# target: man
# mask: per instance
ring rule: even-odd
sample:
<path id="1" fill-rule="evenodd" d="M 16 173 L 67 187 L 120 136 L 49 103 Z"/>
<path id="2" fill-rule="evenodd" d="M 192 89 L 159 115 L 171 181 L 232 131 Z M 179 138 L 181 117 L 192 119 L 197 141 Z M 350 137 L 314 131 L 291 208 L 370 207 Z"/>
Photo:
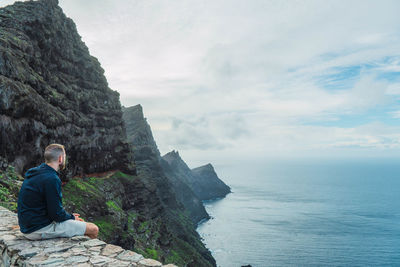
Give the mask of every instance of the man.
<path id="1" fill-rule="evenodd" d="M 97 238 L 99 228 L 93 223 L 86 223 L 79 217 L 80 215 L 76 213 L 71 214 L 65 211 L 62 205 L 61 181 L 59 177 L 60 173 L 57 171 L 65 169 L 66 165 L 66 153 L 63 145 L 57 144 L 50 144 L 45 149 L 44 156 L 45 162 L 38 166 L 30 169 L 25 174 L 25 179 L 20 190 L 18 200 L 18 219 L 21 232 L 29 239 L 33 240 L 46 239 L 58 237 L 70 237 L 78 235 L 86 235 L 92 238 Z"/>

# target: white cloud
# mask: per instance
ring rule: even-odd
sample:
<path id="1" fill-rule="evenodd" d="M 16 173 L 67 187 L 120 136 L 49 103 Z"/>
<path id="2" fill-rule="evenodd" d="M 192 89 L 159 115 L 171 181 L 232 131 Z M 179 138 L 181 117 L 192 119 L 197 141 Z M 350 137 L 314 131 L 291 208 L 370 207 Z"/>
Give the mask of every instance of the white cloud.
<path id="1" fill-rule="evenodd" d="M 391 107 L 387 113 L 388 119 L 400 117 L 396 101 L 400 92 L 399 80 L 395 78 L 400 69 L 400 35 L 398 30 L 400 1 L 277 1 L 173 1 L 59 0 L 64 12 L 75 21 L 79 32 L 92 54 L 98 58 L 104 69 L 111 88 L 120 92 L 122 105 L 142 104 L 162 154 L 177 148 L 188 162 L 198 162 L 203 158 L 213 158 L 220 163 L 236 157 L 260 157 L 264 155 L 312 155 L 339 153 L 365 155 L 365 149 L 374 154 L 378 151 L 398 149 L 399 138 L 396 127 L 371 120 L 363 125 L 358 124 L 342 126 L 341 119 L 349 115 L 365 115 L 378 107 Z M 390 72 L 393 79 L 386 79 L 381 76 Z M 319 125 L 320 122 L 330 122 L 330 126 Z M 356 71 L 351 77 L 345 71 Z"/>
<path id="2" fill-rule="evenodd" d="M 389 112 L 389 113 L 393 118 L 400 119 L 400 110 L 396 110 L 398 111 Z"/>

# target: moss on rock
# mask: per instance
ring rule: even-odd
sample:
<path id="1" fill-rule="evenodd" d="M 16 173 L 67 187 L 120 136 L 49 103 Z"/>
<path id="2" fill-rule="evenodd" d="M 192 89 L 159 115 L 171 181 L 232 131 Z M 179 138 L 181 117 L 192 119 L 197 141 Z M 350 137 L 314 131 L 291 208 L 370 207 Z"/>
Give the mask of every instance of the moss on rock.
<path id="1" fill-rule="evenodd" d="M 14 212 L 18 211 L 17 210 L 17 205 L 18 195 L 23 179 L 15 170 L 13 166 L 6 163 L 7 167 L 0 170 L 0 205 Z"/>
<path id="2" fill-rule="evenodd" d="M 105 241 L 137 252 L 148 258 L 152 258 L 167 263 L 173 263 L 179 266 L 192 266 L 188 263 L 196 264 L 194 266 L 213 266 L 198 251 L 207 251 L 197 234 L 187 213 L 183 210 L 179 211 L 165 210 L 159 203 L 154 193 L 157 188 L 144 176 L 133 176 L 119 171 L 108 177 L 99 177 L 77 178 L 71 179 L 63 188 L 64 201 L 66 209 L 79 213 L 89 221 L 99 226 L 99 238 Z"/>

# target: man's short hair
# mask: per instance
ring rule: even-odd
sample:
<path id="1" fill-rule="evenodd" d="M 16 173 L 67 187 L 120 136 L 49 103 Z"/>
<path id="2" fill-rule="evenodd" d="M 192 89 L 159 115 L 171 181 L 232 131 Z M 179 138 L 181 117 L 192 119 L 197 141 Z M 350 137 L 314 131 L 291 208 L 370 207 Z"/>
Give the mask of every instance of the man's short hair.
<path id="1" fill-rule="evenodd" d="M 64 154 L 65 153 L 65 149 L 63 145 L 59 144 L 50 144 L 45 148 L 44 157 L 46 163 L 51 163 L 49 162 L 57 161 L 59 156 Z"/>

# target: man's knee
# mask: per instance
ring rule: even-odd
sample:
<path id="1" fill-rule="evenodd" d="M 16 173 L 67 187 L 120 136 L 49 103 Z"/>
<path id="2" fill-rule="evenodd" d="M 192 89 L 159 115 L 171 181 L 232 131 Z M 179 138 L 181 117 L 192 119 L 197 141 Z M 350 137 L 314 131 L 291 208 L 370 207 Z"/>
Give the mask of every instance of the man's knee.
<path id="1" fill-rule="evenodd" d="M 99 231 L 99 229 L 97 225 L 93 224 L 93 230 L 95 235 L 97 236 Z"/>
<path id="2" fill-rule="evenodd" d="M 97 237 L 99 230 L 98 226 L 92 223 L 87 223 L 86 226 L 86 230 L 85 234 L 90 236 Z"/>

